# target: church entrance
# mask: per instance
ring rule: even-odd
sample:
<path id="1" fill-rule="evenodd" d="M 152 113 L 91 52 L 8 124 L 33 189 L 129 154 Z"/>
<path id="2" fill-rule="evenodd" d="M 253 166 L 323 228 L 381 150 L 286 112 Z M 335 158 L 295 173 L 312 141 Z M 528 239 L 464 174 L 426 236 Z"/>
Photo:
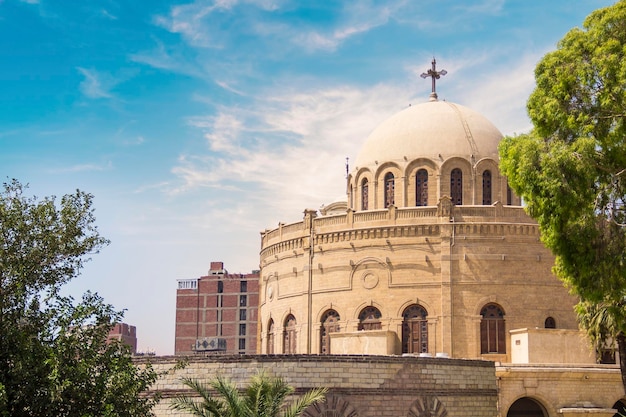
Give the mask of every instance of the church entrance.
<path id="1" fill-rule="evenodd" d="M 549 417 L 543 406 L 538 402 L 530 398 L 526 397 L 525 398 L 521 398 L 514 402 L 509 409 L 506 417 Z"/>

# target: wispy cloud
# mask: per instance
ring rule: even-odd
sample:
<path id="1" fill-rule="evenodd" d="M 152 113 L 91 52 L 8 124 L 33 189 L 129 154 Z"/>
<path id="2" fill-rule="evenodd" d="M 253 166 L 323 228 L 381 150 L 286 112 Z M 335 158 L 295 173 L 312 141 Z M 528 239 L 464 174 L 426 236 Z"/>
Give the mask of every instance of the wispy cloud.
<path id="1" fill-rule="evenodd" d="M 206 17 L 216 12 L 226 12 L 239 2 L 236 0 L 224 0 L 206 1 L 198 0 L 191 4 L 181 5 L 173 7 L 168 16 L 159 16 L 155 17 L 155 23 L 173 33 L 179 33 L 189 44 L 199 47 L 204 47 L 219 48 L 223 47 L 218 37 L 212 35 L 210 26 L 205 22 Z"/>
<path id="2" fill-rule="evenodd" d="M 202 78 L 206 75 L 194 62 L 190 61 L 175 51 L 169 51 L 161 42 L 157 40 L 156 47 L 150 50 L 129 54 L 128 58 L 132 61 L 159 69 L 187 75 Z"/>
<path id="3" fill-rule="evenodd" d="M 316 30 L 305 32 L 301 35 L 297 35 L 293 37 L 294 41 L 299 44 L 310 50 L 324 49 L 333 51 L 344 42 L 350 38 L 369 31 L 387 23 L 394 12 L 398 10 L 404 2 L 387 2 L 383 5 L 373 5 L 368 3 L 354 2 L 347 2 L 339 24 L 335 27 L 326 32 L 320 32 Z M 294 31 L 297 33 L 299 29 L 294 27 Z"/>
<path id="4" fill-rule="evenodd" d="M 501 13 L 505 6 L 506 0 L 484 0 L 468 5 L 464 5 L 460 4 L 454 7 L 463 12 L 475 14 L 482 14 L 497 15 Z"/>
<path id="5" fill-rule="evenodd" d="M 82 172 L 105 171 L 110 170 L 114 167 L 111 161 L 106 162 L 101 164 L 81 164 L 55 169 L 50 170 L 50 172 L 55 173 L 64 173 L 73 172 L 71 173 Z"/>
<path id="6" fill-rule="evenodd" d="M 109 98 L 114 97 L 109 90 L 114 87 L 116 83 L 110 76 L 103 75 L 92 69 L 88 69 L 77 66 L 77 70 L 84 76 L 84 80 L 79 84 L 80 91 L 87 97 L 93 99 Z"/>
<path id="7" fill-rule="evenodd" d="M 112 14 L 108 11 L 106 9 L 102 9 L 101 11 L 101 15 L 106 18 L 112 20 L 118 20 L 118 17 Z"/>
<path id="8" fill-rule="evenodd" d="M 263 101 L 252 106 L 263 111 L 243 110 L 237 107 L 223 108 L 217 117 L 195 118 L 191 124 L 205 131 L 209 145 L 205 156 L 183 155 L 172 171 L 181 183 L 173 192 L 182 192 L 201 187 L 226 187 L 233 190 L 255 189 L 254 195 L 263 200 L 259 205 L 266 214 L 258 217 L 292 215 L 307 206 L 317 206 L 342 198 L 344 193 L 345 157 L 354 157 L 371 130 L 387 116 L 399 110 L 397 102 L 410 102 L 406 89 L 391 85 L 379 85 L 366 90 L 346 86 L 316 91 L 304 91 L 294 94 L 268 95 Z"/>

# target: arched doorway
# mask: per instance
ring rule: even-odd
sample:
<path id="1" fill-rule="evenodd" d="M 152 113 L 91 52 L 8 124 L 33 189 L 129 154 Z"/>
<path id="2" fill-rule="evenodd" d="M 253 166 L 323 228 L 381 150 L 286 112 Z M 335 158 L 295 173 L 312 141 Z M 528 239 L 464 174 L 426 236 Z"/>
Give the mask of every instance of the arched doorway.
<path id="1" fill-rule="evenodd" d="M 625 416 L 626 414 L 626 404 L 623 400 L 618 400 L 612 407 L 612 408 L 616 409 L 617 413 L 612 417 L 618 417 Z"/>
<path id="2" fill-rule="evenodd" d="M 507 417 L 549 417 L 544 407 L 540 403 L 533 399 L 528 397 L 524 397 L 519 399 L 512 404 L 507 413 Z"/>
<path id="3" fill-rule="evenodd" d="M 331 309 L 325 312 L 321 319 L 320 338 L 320 354 L 331 354 L 330 343 L 330 337 L 329 333 L 334 332 L 338 332 L 340 329 L 339 323 L 340 317 L 336 311 Z"/>
<path id="4" fill-rule="evenodd" d="M 403 313 L 402 336 L 402 353 L 424 353 L 428 352 L 428 332 L 427 311 L 421 306 L 417 304 L 413 304 L 406 308 Z"/>

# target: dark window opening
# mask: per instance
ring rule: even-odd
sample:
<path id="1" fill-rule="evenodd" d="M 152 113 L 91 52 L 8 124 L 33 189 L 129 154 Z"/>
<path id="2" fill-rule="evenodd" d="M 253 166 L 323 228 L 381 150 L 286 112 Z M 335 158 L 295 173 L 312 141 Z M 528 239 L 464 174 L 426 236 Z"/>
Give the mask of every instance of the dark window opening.
<path id="1" fill-rule="evenodd" d="M 394 175 L 388 171 L 384 178 L 385 199 L 384 203 L 384 207 L 387 208 L 390 206 L 395 204 L 395 186 Z"/>
<path id="2" fill-rule="evenodd" d="M 363 179 L 362 183 L 361 194 L 361 209 L 364 210 L 368 210 L 369 190 L 368 184 L 368 180 L 367 179 Z"/>
<path id="3" fill-rule="evenodd" d="M 483 172 L 482 179 L 483 180 L 482 189 L 483 196 L 482 203 L 484 205 L 492 205 L 492 182 L 491 171 L 487 170 Z"/>
<path id="4" fill-rule="evenodd" d="M 463 184 L 462 171 L 458 168 L 454 168 L 451 172 L 450 191 L 452 203 L 456 205 L 463 205 Z"/>
<path id="5" fill-rule="evenodd" d="M 424 169 L 420 169 L 416 175 L 416 206 L 428 206 L 428 172 Z"/>

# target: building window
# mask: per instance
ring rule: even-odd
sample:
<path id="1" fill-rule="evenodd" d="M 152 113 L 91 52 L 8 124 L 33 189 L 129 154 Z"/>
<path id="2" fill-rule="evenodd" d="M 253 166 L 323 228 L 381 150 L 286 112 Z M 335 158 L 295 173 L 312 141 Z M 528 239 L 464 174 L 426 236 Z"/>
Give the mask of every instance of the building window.
<path id="1" fill-rule="evenodd" d="M 269 354 L 273 354 L 274 352 L 274 322 L 271 318 L 268 325 L 267 338 L 267 346 L 266 353 Z"/>
<path id="2" fill-rule="evenodd" d="M 240 295 L 239 299 L 239 303 L 240 307 L 242 306 L 246 306 L 247 304 L 247 296 L 245 295 Z"/>
<path id="3" fill-rule="evenodd" d="M 385 196 L 384 207 L 387 208 L 391 205 L 395 205 L 395 186 L 394 175 L 389 171 L 384 178 L 384 182 Z"/>
<path id="4" fill-rule="evenodd" d="M 178 289 L 197 289 L 197 281 L 198 280 L 195 279 L 191 280 L 179 280 L 178 283 Z"/>
<path id="5" fill-rule="evenodd" d="M 358 330 L 378 330 L 382 329 L 381 318 L 381 314 L 377 307 L 369 306 L 364 308 L 359 315 L 359 321 Z"/>
<path id="6" fill-rule="evenodd" d="M 246 319 L 247 313 L 246 315 L 247 310 L 245 309 L 240 309 L 239 312 L 239 320 L 241 321 L 245 321 Z"/>
<path id="7" fill-rule="evenodd" d="M 416 175 L 416 206 L 428 206 L 428 172 L 424 169 L 419 169 Z"/>
<path id="8" fill-rule="evenodd" d="M 219 293 L 223 293 L 223 281 L 218 281 L 217 284 L 217 292 Z"/>
<path id="9" fill-rule="evenodd" d="M 294 316 L 290 314 L 285 321 L 284 325 L 283 342 L 283 353 L 288 354 L 296 354 L 296 320 Z"/>
<path id="10" fill-rule="evenodd" d="M 427 311 L 420 305 L 415 304 L 406 308 L 403 314 L 402 341 L 402 353 L 424 353 L 428 352 L 428 332 Z"/>
<path id="11" fill-rule="evenodd" d="M 487 170 L 483 172 L 482 179 L 483 180 L 482 187 L 482 195 L 483 193 L 482 202 L 483 205 L 492 205 L 492 180 L 491 171 Z"/>
<path id="12" fill-rule="evenodd" d="M 245 338 L 240 338 L 238 341 L 239 346 L 239 350 L 245 350 L 246 348 L 246 342 Z"/>
<path id="13" fill-rule="evenodd" d="M 480 332 L 481 340 L 481 354 L 487 354 L 491 353 L 506 354 L 505 324 L 504 313 L 502 309 L 499 305 L 491 303 L 484 306 L 481 311 L 481 316 L 482 316 Z"/>
<path id="14" fill-rule="evenodd" d="M 452 203 L 456 205 L 462 205 L 463 201 L 463 186 L 462 171 L 458 168 L 454 168 L 451 172 L 450 191 Z"/>
<path id="15" fill-rule="evenodd" d="M 322 317 L 321 321 L 320 336 L 320 354 L 330 354 L 330 332 L 338 332 L 340 329 L 339 323 L 340 317 L 338 313 L 334 310 L 327 310 Z"/>
<path id="16" fill-rule="evenodd" d="M 544 326 L 547 329 L 555 329 L 556 327 L 556 323 L 554 318 L 552 317 L 548 317 L 545 319 Z"/>
<path id="17" fill-rule="evenodd" d="M 361 187 L 361 209 L 364 210 L 368 210 L 369 190 L 369 186 L 368 181 L 367 179 L 363 179 Z"/>
<path id="18" fill-rule="evenodd" d="M 241 336 L 245 336 L 246 334 L 246 324 L 240 324 L 239 327 L 239 335 Z"/>
<path id="19" fill-rule="evenodd" d="M 247 281 L 240 281 L 240 292 L 247 292 Z"/>

